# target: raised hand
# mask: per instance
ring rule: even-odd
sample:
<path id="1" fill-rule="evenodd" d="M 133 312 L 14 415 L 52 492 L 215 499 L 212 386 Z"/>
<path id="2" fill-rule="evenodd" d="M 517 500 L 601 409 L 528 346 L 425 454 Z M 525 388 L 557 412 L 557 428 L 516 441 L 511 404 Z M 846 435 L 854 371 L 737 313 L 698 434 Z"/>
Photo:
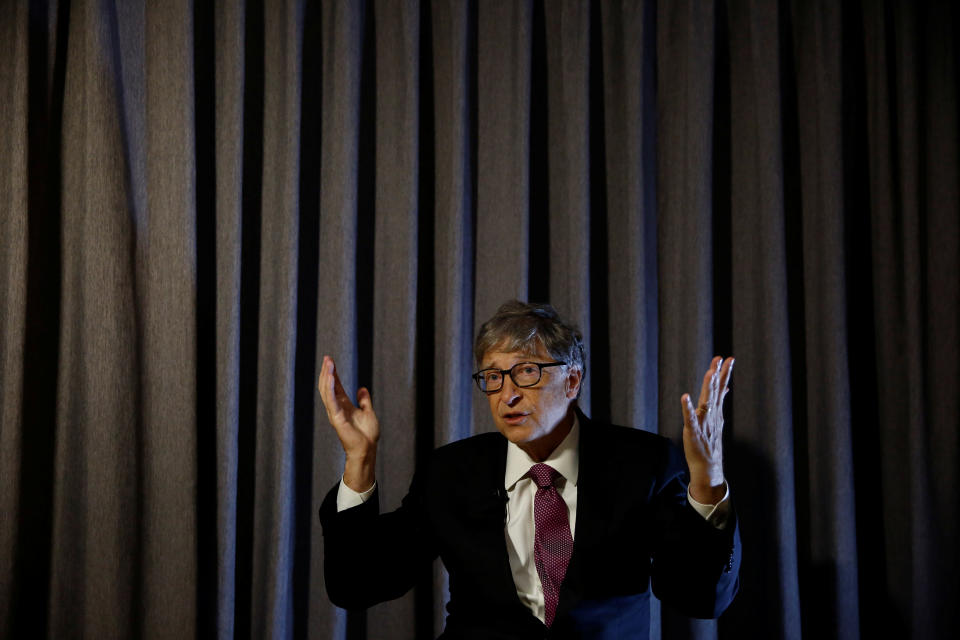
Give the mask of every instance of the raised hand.
<path id="1" fill-rule="evenodd" d="M 356 406 L 346 393 L 338 376 L 333 358 L 324 355 L 318 382 L 318 388 L 327 413 L 328 420 L 335 430 L 346 454 L 344 477 L 345 484 L 355 491 L 362 492 L 370 488 L 375 480 L 376 449 L 379 436 L 379 423 L 373 408 L 369 391 L 365 388 L 359 388 Z"/>
<path id="2" fill-rule="evenodd" d="M 693 499 L 706 504 L 717 504 L 725 494 L 722 447 L 723 418 L 722 407 L 724 399 L 729 390 L 729 384 L 735 358 L 724 359 L 718 356 L 713 359 L 704 377 L 697 407 L 693 405 L 689 394 L 683 394 L 681 401 L 684 425 L 683 432 L 684 451 L 691 477 L 690 492 Z"/>

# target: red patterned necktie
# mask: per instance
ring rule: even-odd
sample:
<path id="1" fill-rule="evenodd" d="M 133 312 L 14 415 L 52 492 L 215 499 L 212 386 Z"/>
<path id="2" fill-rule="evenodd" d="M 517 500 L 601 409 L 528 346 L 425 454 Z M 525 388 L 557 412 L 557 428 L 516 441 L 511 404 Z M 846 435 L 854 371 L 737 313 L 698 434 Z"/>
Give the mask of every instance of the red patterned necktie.
<path id="1" fill-rule="evenodd" d="M 558 602 L 560 586 L 565 576 L 573 548 L 573 542 L 566 505 L 553 484 L 562 475 L 547 464 L 538 463 L 532 466 L 527 474 L 538 486 L 534 502 L 534 520 L 535 526 L 534 559 L 541 582 L 545 601 L 545 623 L 548 628 L 552 625 Z"/>

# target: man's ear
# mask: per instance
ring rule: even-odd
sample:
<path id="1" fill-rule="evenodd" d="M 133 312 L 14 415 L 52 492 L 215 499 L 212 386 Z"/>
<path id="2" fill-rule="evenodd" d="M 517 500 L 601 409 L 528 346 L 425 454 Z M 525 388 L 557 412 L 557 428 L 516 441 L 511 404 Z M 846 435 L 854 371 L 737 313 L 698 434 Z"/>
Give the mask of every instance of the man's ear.
<path id="1" fill-rule="evenodd" d="M 566 387 L 566 397 L 570 399 L 574 399 L 578 397 L 582 380 L 582 372 L 579 368 L 571 367 L 568 371 L 565 381 Z"/>

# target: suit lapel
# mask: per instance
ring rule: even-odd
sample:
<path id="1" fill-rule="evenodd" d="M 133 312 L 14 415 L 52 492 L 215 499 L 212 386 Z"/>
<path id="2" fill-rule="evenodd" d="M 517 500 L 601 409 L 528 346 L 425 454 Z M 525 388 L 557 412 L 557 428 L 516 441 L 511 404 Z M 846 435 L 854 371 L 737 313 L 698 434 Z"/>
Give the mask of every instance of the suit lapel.
<path id="1" fill-rule="evenodd" d="M 495 583 L 494 592 L 503 595 L 505 602 L 511 606 L 515 605 L 525 609 L 518 596 L 509 562 L 504 529 L 506 502 L 506 494 L 504 486 L 506 463 L 507 440 L 498 434 L 498 437 L 488 439 L 478 457 L 475 477 L 476 481 L 472 502 L 467 508 L 472 520 L 476 522 L 476 549 L 493 549 L 493 560 L 487 571 Z"/>

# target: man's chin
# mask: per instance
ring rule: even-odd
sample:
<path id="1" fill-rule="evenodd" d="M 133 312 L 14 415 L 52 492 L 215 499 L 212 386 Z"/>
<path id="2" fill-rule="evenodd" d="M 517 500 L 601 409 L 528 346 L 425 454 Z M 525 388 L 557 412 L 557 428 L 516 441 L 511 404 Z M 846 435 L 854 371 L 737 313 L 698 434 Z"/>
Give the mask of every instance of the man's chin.
<path id="1" fill-rule="evenodd" d="M 498 429 L 505 438 L 509 441 L 517 445 L 521 445 L 526 444 L 535 439 L 533 430 L 530 426 L 525 424 L 518 425 L 500 424 Z"/>

